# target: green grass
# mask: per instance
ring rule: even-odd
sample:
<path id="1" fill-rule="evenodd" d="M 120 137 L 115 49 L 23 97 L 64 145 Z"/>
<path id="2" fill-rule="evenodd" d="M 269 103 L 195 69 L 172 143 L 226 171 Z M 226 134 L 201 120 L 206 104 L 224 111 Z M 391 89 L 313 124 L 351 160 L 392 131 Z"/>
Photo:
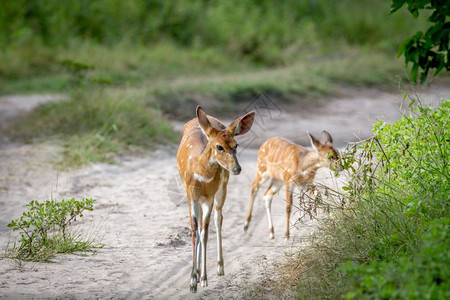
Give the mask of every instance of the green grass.
<path id="1" fill-rule="evenodd" d="M 399 78 L 403 78 L 402 62 L 398 61 L 392 62 L 389 56 L 383 53 L 376 53 L 363 50 L 354 50 L 350 49 L 335 56 L 311 56 L 292 65 L 269 69 L 265 69 L 214 76 L 197 76 L 175 79 L 166 83 L 162 82 L 149 89 L 146 93 L 151 105 L 173 118 L 184 120 L 192 119 L 192 109 L 197 103 L 207 106 L 211 114 L 218 113 L 226 116 L 230 116 L 241 110 L 259 93 L 264 92 L 280 103 L 303 102 L 308 105 L 312 104 L 317 98 L 324 98 L 338 91 L 344 84 L 356 87 L 371 87 L 376 86 L 382 89 L 392 89 Z"/>
<path id="2" fill-rule="evenodd" d="M 0 50 L 0 59 L 4 62 L 0 68 L 0 94 L 40 92 L 61 92 L 67 87 L 68 76 L 65 67 L 60 63 L 66 60 L 79 62 L 96 67 L 88 75 L 93 78 L 101 77 L 110 81 L 113 86 L 136 87 L 150 87 L 161 82 L 188 75 L 192 76 L 225 74 L 232 71 L 236 72 L 245 69 L 247 64 L 243 61 L 237 62 L 220 51 L 212 49 L 184 49 L 167 42 L 150 45 L 123 43 L 111 46 L 79 41 L 71 47 L 65 48 L 60 47 L 50 48 L 40 44 L 34 44 Z"/>
<path id="3" fill-rule="evenodd" d="M 237 85 L 258 87 L 267 85 L 276 90 L 306 94 L 321 91 L 328 93 L 333 89 L 325 87 L 338 83 L 345 83 L 357 85 L 386 84 L 397 75 L 403 75 L 402 63 L 383 51 L 376 52 L 361 48 L 344 47 L 336 54 L 309 54 L 289 65 L 269 68 L 252 64 L 248 62 L 237 61 L 215 49 L 182 49 L 170 44 L 160 44 L 148 49 L 142 45 L 130 50 L 128 46 L 120 45 L 110 48 L 92 45 L 81 46 L 80 50 L 64 51 L 55 50 L 48 60 L 38 55 L 28 58 L 18 49 L 11 49 L 6 53 L 0 54 L 5 63 L 0 70 L 0 94 L 48 92 L 64 92 L 67 88 L 69 77 L 65 68 L 61 63 L 66 59 L 94 66 L 95 69 L 89 72 L 89 78 L 102 78 L 108 80 L 112 86 L 153 90 L 182 90 L 187 92 L 219 89 L 226 90 Z M 17 65 L 13 60 L 28 61 L 28 64 Z"/>
<path id="4" fill-rule="evenodd" d="M 116 154 L 122 154 L 141 149 L 152 149 L 157 145 L 171 143 L 177 140 L 178 136 L 173 130 L 167 120 L 164 119 L 158 111 L 147 106 L 142 100 L 126 94 L 111 94 L 99 87 L 92 86 L 88 89 L 84 88 L 75 90 L 67 101 L 58 102 L 41 105 L 29 114 L 15 120 L 8 129 L 8 134 L 13 138 L 26 141 L 59 140 L 63 143 L 63 159 L 58 163 L 61 168 L 77 167 L 93 162 L 114 162 Z"/>

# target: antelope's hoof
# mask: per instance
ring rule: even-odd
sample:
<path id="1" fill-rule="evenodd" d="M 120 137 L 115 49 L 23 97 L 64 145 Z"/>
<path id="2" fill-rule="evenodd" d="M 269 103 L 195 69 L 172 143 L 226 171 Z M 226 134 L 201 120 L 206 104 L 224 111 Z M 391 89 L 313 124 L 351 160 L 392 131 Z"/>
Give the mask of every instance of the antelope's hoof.
<path id="1" fill-rule="evenodd" d="M 218 263 L 217 274 L 219 276 L 223 276 L 224 274 L 224 268 L 223 264 Z"/>
<path id="2" fill-rule="evenodd" d="M 202 287 L 207 287 L 208 285 L 206 277 L 205 277 L 201 279 L 200 283 Z"/>
<path id="3" fill-rule="evenodd" d="M 247 232 L 249 226 L 249 222 L 247 220 L 244 225 L 244 231 Z"/>
<path id="4" fill-rule="evenodd" d="M 269 237 L 270 239 L 274 239 L 274 233 L 270 233 Z"/>
<path id="5" fill-rule="evenodd" d="M 197 292 L 197 279 L 195 278 L 191 278 L 190 288 L 190 292 L 195 293 Z"/>

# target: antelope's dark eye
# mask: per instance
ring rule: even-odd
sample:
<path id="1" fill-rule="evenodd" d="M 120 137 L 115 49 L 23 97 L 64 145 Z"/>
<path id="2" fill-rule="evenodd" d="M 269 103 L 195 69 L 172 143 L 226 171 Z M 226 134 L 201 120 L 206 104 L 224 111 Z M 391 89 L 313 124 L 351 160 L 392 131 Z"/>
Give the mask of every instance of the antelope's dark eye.
<path id="1" fill-rule="evenodd" d="M 222 146 L 218 145 L 217 144 L 217 149 L 220 151 L 224 151 L 224 148 Z"/>

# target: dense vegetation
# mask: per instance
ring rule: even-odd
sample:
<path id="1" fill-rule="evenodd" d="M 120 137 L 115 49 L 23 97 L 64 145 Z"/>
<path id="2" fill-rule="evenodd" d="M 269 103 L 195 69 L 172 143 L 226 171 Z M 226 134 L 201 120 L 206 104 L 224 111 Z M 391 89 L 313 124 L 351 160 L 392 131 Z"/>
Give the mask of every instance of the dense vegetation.
<path id="1" fill-rule="evenodd" d="M 64 70 L 60 62 L 67 59 L 95 66 L 94 74 L 107 78 L 114 84 L 125 85 L 154 86 L 155 80 L 196 75 L 214 75 L 228 73 L 255 72 L 263 68 L 288 65 L 301 62 L 303 70 L 326 61 L 333 63 L 342 59 L 364 59 L 364 66 L 369 66 L 372 56 L 383 57 L 380 76 L 368 83 L 385 82 L 402 73 L 400 61 L 392 67 L 392 61 L 399 43 L 407 36 L 424 27 L 424 22 L 415 22 L 403 12 L 388 17 L 390 2 L 373 0 L 355 1 L 306 0 L 268 1 L 211 1 L 103 0 L 85 1 L 71 0 L 65 1 L 19 0 L 0 2 L 0 58 L 3 63 L 0 67 L 0 93 L 28 90 L 57 90 L 63 87 L 66 80 Z M 284 89 L 278 82 L 268 78 L 277 88 Z M 351 76 L 345 76 L 342 81 L 346 82 Z M 308 87 L 302 86 L 303 91 L 308 91 Z"/>
<path id="2" fill-rule="evenodd" d="M 374 125 L 374 137 L 364 142 L 343 158 L 344 164 L 351 174 L 349 182 L 340 200 L 346 202 L 346 208 L 335 210 L 334 217 L 323 221 L 319 229 L 314 235 L 310 246 L 296 256 L 295 271 L 298 277 L 298 296 L 302 299 L 341 299 L 448 299 L 450 295 L 450 256 L 450 225 L 449 204 L 450 160 L 449 131 L 450 101 L 446 101 L 436 110 L 419 106 L 414 109 L 412 115 L 404 117 L 392 125 L 382 122 Z"/>

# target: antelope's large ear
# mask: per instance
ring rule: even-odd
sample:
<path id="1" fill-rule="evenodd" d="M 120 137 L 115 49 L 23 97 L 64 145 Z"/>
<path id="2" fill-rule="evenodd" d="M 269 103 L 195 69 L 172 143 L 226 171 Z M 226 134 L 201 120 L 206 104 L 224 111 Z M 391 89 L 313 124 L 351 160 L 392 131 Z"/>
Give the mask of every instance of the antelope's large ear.
<path id="1" fill-rule="evenodd" d="M 210 135 L 213 128 L 210 122 L 207 117 L 206 113 L 204 111 L 201 107 L 202 106 L 197 106 L 196 111 L 197 118 L 199 123 L 200 127 L 207 137 Z"/>
<path id="2" fill-rule="evenodd" d="M 320 139 L 320 143 L 324 145 L 328 144 L 328 145 L 333 143 L 333 140 L 331 136 L 328 132 L 324 130 L 321 135 Z"/>
<path id="3" fill-rule="evenodd" d="M 320 141 L 317 139 L 312 135 L 308 132 L 308 136 L 309 135 L 312 147 L 317 151 L 319 150 L 320 145 Z"/>
<path id="4" fill-rule="evenodd" d="M 243 116 L 238 118 L 229 125 L 226 129 L 229 132 L 234 136 L 240 135 L 244 134 L 248 132 L 252 126 L 254 119 L 255 115 L 255 111 L 252 111 Z"/>

